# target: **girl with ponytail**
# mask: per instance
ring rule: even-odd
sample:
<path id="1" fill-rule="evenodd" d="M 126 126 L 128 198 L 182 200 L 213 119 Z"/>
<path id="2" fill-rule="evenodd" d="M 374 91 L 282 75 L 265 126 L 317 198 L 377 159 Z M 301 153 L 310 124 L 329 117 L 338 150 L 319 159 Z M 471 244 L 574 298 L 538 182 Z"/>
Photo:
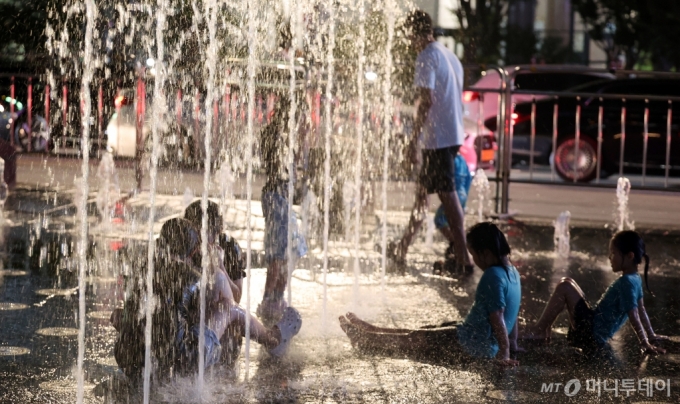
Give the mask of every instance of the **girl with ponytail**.
<path id="1" fill-rule="evenodd" d="M 633 231 L 622 231 L 615 234 L 609 244 L 609 259 L 613 272 L 622 272 L 621 276 L 611 284 L 593 308 L 588 304 L 582 291 L 572 278 L 563 278 L 554 291 L 541 317 L 536 324 L 528 329 L 523 339 L 542 339 L 549 340 L 552 324 L 560 313 L 566 308 L 569 312 L 570 326 L 568 337 L 573 345 L 583 348 L 601 348 L 621 327 L 628 318 L 639 340 L 641 348 L 648 353 L 665 353 L 664 349 L 654 346 L 653 342 L 668 339 L 667 337 L 655 334 L 644 306 L 642 281 L 637 268 L 644 258 L 645 264 L 644 273 L 647 290 L 651 293 L 648 283 L 649 258 L 646 253 L 644 243 L 639 234 Z"/>
<path id="2" fill-rule="evenodd" d="M 497 226 L 489 222 L 483 222 L 472 227 L 467 234 L 467 247 L 476 265 L 484 271 L 478 283 L 474 302 L 463 323 L 450 322 L 435 326 L 426 326 L 419 329 L 402 329 L 378 327 L 363 320 L 352 313 L 339 317 L 340 324 L 354 346 L 371 351 L 430 355 L 440 357 L 447 354 L 459 357 L 494 359 L 497 364 L 504 367 L 516 366 L 520 363 L 510 357 L 510 353 L 522 351 L 516 344 L 517 334 L 517 320 L 521 299 L 521 281 L 519 272 L 509 261 L 510 247 L 504 235 Z"/>

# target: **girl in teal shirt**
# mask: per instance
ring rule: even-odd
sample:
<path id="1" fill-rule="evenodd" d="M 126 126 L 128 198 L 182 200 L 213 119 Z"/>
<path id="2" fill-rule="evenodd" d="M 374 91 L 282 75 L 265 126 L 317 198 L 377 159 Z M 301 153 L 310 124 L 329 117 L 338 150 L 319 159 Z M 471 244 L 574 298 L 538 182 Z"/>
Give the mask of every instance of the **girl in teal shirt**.
<path id="1" fill-rule="evenodd" d="M 612 270 L 616 272 L 621 272 L 622 276 L 612 283 L 592 309 L 578 284 L 572 278 L 563 278 L 556 288 L 547 304 L 541 317 L 534 326 L 529 328 L 523 339 L 534 339 L 549 340 L 552 325 L 559 314 L 566 308 L 569 314 L 570 326 L 568 337 L 573 345 L 583 348 L 598 348 L 604 346 L 607 342 L 623 325 L 627 318 L 633 327 L 642 348 L 649 353 L 665 353 L 664 349 L 654 346 L 653 342 L 667 339 L 667 337 L 655 334 L 644 306 L 643 298 L 642 281 L 638 272 L 638 265 L 645 259 L 645 282 L 649 291 L 647 279 L 649 259 L 645 251 L 645 245 L 639 234 L 633 231 L 620 231 L 611 239 L 609 247 L 609 258 Z"/>
<path id="2" fill-rule="evenodd" d="M 354 346 L 364 349 L 383 351 L 394 351 L 404 353 L 439 353 L 443 351 L 466 354 L 478 358 L 495 358 L 502 366 L 517 366 L 518 362 L 510 358 L 510 350 L 517 350 L 516 339 L 517 335 L 516 326 L 521 298 L 521 286 L 519 273 L 509 261 L 510 248 L 504 235 L 493 223 L 485 222 L 473 226 L 467 234 L 467 247 L 476 265 L 485 270 L 476 290 L 474 303 L 463 324 L 447 323 L 434 327 L 429 326 L 414 330 L 377 327 L 362 320 L 352 313 L 340 317 L 340 324 Z"/>

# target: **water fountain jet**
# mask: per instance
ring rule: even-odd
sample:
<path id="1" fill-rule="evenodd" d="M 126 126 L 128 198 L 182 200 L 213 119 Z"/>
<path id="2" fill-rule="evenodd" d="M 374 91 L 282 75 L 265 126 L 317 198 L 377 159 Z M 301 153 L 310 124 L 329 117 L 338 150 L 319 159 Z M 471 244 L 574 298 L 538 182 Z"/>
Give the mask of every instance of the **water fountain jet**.
<path id="1" fill-rule="evenodd" d="M 630 221 L 630 211 L 628 205 L 629 197 L 631 186 L 629 179 L 624 177 L 620 177 L 617 182 L 616 196 L 617 198 L 617 207 L 615 213 L 617 231 L 622 231 L 626 227 L 631 230 L 635 230 L 634 222 Z"/>
<path id="2" fill-rule="evenodd" d="M 480 168 L 478 168 L 472 182 L 472 187 L 475 189 L 478 203 L 477 208 L 477 220 L 479 224 L 484 220 L 484 209 L 485 205 L 490 199 L 490 193 L 491 193 L 489 181 L 484 170 Z"/>
<path id="3" fill-rule="evenodd" d="M 570 236 L 569 225 L 571 214 L 569 211 L 561 212 L 554 223 L 554 245 L 556 257 L 563 259 L 569 258 L 570 250 Z"/>

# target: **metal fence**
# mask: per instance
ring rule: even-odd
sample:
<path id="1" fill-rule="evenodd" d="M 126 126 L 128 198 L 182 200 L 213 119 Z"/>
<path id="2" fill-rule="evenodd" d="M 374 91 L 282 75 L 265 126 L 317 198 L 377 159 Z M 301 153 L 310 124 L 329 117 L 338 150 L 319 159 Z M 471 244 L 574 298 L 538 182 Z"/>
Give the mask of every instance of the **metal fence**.
<path id="1" fill-rule="evenodd" d="M 601 173 L 607 168 L 607 174 L 622 176 L 631 170 L 636 170 L 636 175 L 642 175 L 637 189 L 676 191 L 680 188 L 672 187 L 669 178 L 673 170 L 680 169 L 680 162 L 675 161 L 680 155 L 680 139 L 673 140 L 680 132 L 680 108 L 673 108 L 680 101 L 680 97 L 659 95 L 653 93 L 680 94 L 680 74 L 655 72 L 617 71 L 610 81 L 605 80 L 582 86 L 584 90 L 550 91 L 523 90 L 515 86 L 516 77 L 525 73 L 567 73 L 611 74 L 608 70 L 573 68 L 557 68 L 549 66 L 533 66 L 510 69 L 494 68 L 501 78 L 498 88 L 469 87 L 465 90 L 479 94 L 478 125 L 495 126 L 499 147 L 498 164 L 494 180 L 498 182 L 496 208 L 499 213 L 507 213 L 510 201 L 510 182 L 543 183 L 592 187 L 616 187 L 616 183 L 604 183 Z M 520 140 L 527 140 L 526 158 L 528 165 L 520 177 L 518 169 L 513 170 L 513 162 L 520 160 L 515 149 Z M 483 110 L 484 97 L 498 97 L 498 109 L 494 120 L 484 119 Z M 631 93 L 614 91 L 625 82 L 633 88 L 638 83 L 637 89 Z M 539 161 L 550 168 L 549 177 L 544 170 L 539 170 L 537 160 L 542 151 L 544 156 Z M 653 87 L 664 83 L 671 87 L 663 91 Z M 650 138 L 657 153 L 661 148 L 663 153 L 651 154 Z M 537 140 L 542 140 L 543 150 L 537 150 Z M 592 90 L 600 86 L 613 91 Z M 546 162 L 545 151 L 549 154 Z M 525 102 L 517 102 L 519 97 Z"/>

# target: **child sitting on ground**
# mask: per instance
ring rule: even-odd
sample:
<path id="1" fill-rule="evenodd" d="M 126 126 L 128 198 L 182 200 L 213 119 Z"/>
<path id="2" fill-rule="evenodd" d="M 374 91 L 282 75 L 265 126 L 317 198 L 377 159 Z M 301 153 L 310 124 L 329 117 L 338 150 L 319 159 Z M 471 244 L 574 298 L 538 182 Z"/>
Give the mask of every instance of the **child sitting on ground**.
<path id="1" fill-rule="evenodd" d="M 168 221 L 164 224 L 157 242 L 153 285 L 158 304 L 153 316 L 152 339 L 152 348 L 161 378 L 172 376 L 172 372 L 186 373 L 195 371 L 198 365 L 198 339 L 200 332 L 200 287 L 201 269 L 200 238 L 196 229 L 187 220 L 176 218 Z M 235 303 L 226 273 L 222 269 L 210 266 L 206 291 L 204 368 L 220 362 L 222 348 L 220 342 L 227 328 L 232 325 L 245 332 L 246 311 Z M 120 334 L 114 348 L 116 360 L 127 376 L 133 380 L 138 380 L 144 365 L 144 319 L 139 308 L 140 297 L 146 292 L 142 291 L 127 300 L 124 310 L 115 310 L 110 319 Z M 285 354 L 293 337 L 298 333 L 301 325 L 300 314 L 291 306 L 284 313 L 282 320 L 272 328 L 266 328 L 255 318 L 250 316 L 250 330 L 252 339 L 263 345 L 274 356 L 281 356 Z"/>
<path id="2" fill-rule="evenodd" d="M 642 281 L 638 272 L 638 265 L 645 259 L 645 282 L 649 291 L 647 279 L 649 264 L 649 258 L 646 253 L 644 243 L 639 234 L 633 231 L 621 231 L 614 235 L 609 244 L 609 260 L 613 272 L 621 272 L 622 276 L 612 283 L 593 308 L 588 303 L 579 285 L 571 278 L 563 278 L 556 287 L 539 320 L 523 334 L 523 339 L 549 340 L 552 326 L 558 315 L 566 308 L 569 314 L 570 325 L 568 339 L 575 346 L 586 349 L 595 350 L 603 347 L 622 326 L 628 318 L 643 349 L 650 353 L 665 353 L 664 349 L 654 346 L 652 342 L 668 339 L 667 337 L 655 334 L 644 306 L 643 298 Z"/>
<path id="3" fill-rule="evenodd" d="M 517 366 L 518 362 L 510 358 L 510 350 L 516 351 L 517 321 L 521 298 L 521 285 L 519 273 L 509 261 L 510 248 L 503 233 L 492 223 L 484 222 L 473 226 L 467 234 L 467 247 L 476 265 L 485 270 L 476 290 L 474 303 L 464 322 L 460 324 L 446 323 L 436 327 L 426 327 L 414 330 L 406 329 L 380 328 L 361 320 L 352 313 L 340 317 L 340 325 L 355 346 L 363 349 L 396 351 L 402 353 L 428 354 L 448 352 L 458 356 L 464 354 L 477 358 L 495 358 L 501 366 Z"/>
<path id="4" fill-rule="evenodd" d="M 240 303 L 242 292 L 242 285 L 245 274 L 242 268 L 242 261 L 234 262 L 233 254 L 227 254 L 227 247 L 234 248 L 233 252 L 240 252 L 240 247 L 223 232 L 223 219 L 219 212 L 219 206 L 212 201 L 208 201 L 207 212 L 207 230 L 209 255 L 216 260 L 220 260 L 229 278 L 229 284 L 237 304 Z M 184 218 L 190 222 L 194 228 L 200 232 L 202 225 L 203 212 L 201 204 L 201 200 L 196 200 L 189 205 L 185 210 Z"/>
<path id="5" fill-rule="evenodd" d="M 171 295 L 167 297 L 159 293 L 161 303 L 167 305 L 156 312 L 161 316 L 167 316 L 162 312 L 177 313 L 179 326 L 176 334 L 170 332 L 164 338 L 156 339 L 171 342 L 169 338 L 174 336 L 176 345 L 171 349 L 176 349 L 184 368 L 195 369 L 198 363 L 198 343 L 200 319 L 200 273 L 197 269 L 196 255 L 200 248 L 200 239 L 194 235 L 198 233 L 187 220 L 173 219 L 165 223 L 159 238 L 159 250 L 165 254 L 159 254 L 159 262 L 157 279 L 162 280 L 158 286 L 159 290 L 170 290 Z M 222 268 L 211 264 L 205 298 L 205 368 L 215 364 L 220 360 L 221 345 L 220 341 L 229 326 L 234 325 L 244 333 L 247 312 L 235 303 L 227 275 Z M 299 332 L 301 321 L 299 313 L 290 306 L 284 313 L 282 320 L 271 328 L 266 328 L 255 318 L 250 315 L 250 331 L 252 339 L 265 346 L 273 356 L 282 356 L 287 350 L 293 336 Z M 190 266 L 194 275 L 189 277 L 183 275 L 188 269 L 177 270 L 176 262 Z"/>

